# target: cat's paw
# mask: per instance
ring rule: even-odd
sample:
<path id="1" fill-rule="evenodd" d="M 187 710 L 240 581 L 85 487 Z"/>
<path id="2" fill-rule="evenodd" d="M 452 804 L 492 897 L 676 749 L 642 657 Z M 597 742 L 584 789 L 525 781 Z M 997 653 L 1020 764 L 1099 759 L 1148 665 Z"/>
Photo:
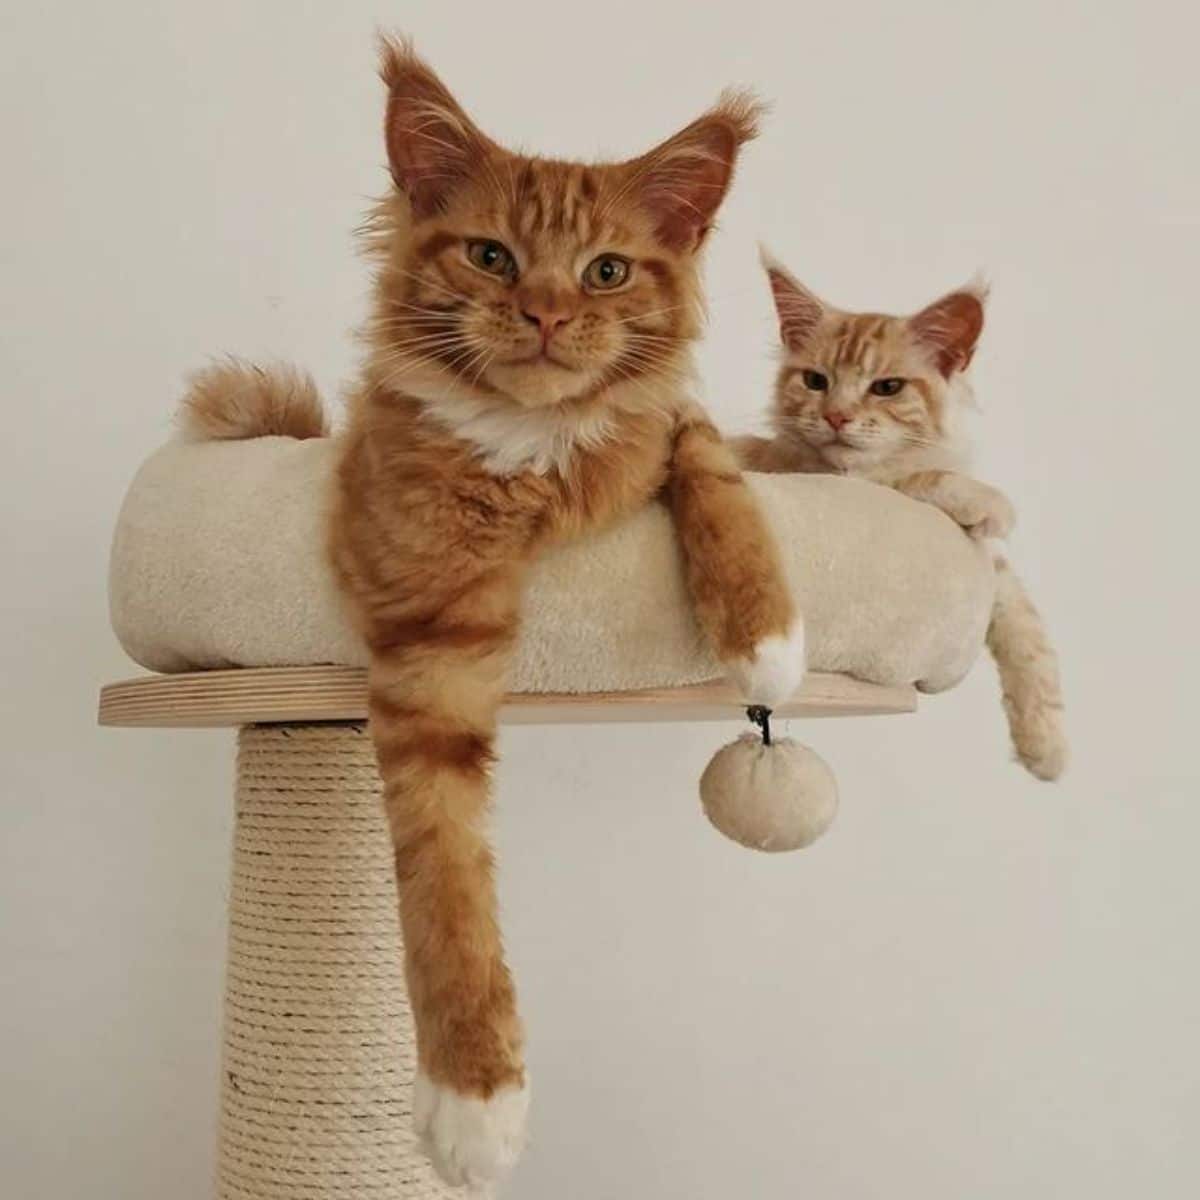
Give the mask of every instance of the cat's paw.
<path id="1" fill-rule="evenodd" d="M 422 1071 L 416 1078 L 414 1098 L 414 1122 L 423 1148 L 440 1177 L 450 1185 L 483 1193 L 506 1175 L 516 1163 L 525 1144 L 529 1094 L 528 1083 L 498 1088 L 488 1099 L 463 1093 L 428 1078 Z"/>
<path id="2" fill-rule="evenodd" d="M 969 486 L 963 486 L 946 498 L 941 507 L 971 536 L 980 539 L 991 538 L 1002 539 L 1008 537 L 1015 525 L 1016 517 L 1015 509 L 1006 495 L 998 489 L 972 480 Z"/>
<path id="3" fill-rule="evenodd" d="M 751 657 L 732 660 L 727 665 L 729 673 L 739 688 L 745 703 L 773 708 L 791 698 L 798 689 L 806 671 L 804 625 L 799 617 L 785 634 L 768 636 L 757 644 Z"/>

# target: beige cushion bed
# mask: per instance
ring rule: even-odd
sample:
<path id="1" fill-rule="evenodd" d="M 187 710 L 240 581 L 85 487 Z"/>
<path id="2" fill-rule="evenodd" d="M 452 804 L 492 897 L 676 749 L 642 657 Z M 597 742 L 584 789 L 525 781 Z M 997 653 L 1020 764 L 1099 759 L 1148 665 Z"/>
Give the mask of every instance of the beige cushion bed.
<path id="1" fill-rule="evenodd" d="M 121 511 L 113 546 L 110 583 L 112 621 L 123 647 L 143 666 L 162 673 L 224 667 L 365 663 L 364 650 L 345 617 L 324 555 L 323 511 L 333 464 L 332 442 L 265 438 L 246 442 L 170 444 L 153 455 L 138 472 Z M 882 684 L 914 683 L 926 690 L 941 690 L 960 680 L 979 652 L 992 603 L 993 579 L 988 555 L 942 513 L 870 483 L 832 477 L 754 476 L 750 478 L 784 551 L 786 566 L 808 626 L 810 669 L 841 672 Z M 534 572 L 512 684 L 513 691 L 582 693 L 697 683 L 722 674 L 691 618 L 670 520 L 660 505 L 652 505 L 615 529 L 549 554 Z"/>

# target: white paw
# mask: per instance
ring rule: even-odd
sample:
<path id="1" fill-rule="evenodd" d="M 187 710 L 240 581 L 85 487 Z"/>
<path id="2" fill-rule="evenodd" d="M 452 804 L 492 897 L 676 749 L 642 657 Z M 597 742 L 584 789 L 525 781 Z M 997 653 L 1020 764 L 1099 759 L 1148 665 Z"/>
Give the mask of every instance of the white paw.
<path id="1" fill-rule="evenodd" d="M 462 1093 L 435 1082 L 419 1071 L 415 1084 L 414 1119 L 417 1133 L 425 1151 L 439 1175 L 450 1185 L 482 1190 L 501 1179 L 515 1164 L 525 1143 L 529 1093 L 528 1085 L 501 1088 L 487 1100 Z"/>
<path id="2" fill-rule="evenodd" d="M 799 687 L 806 671 L 804 626 L 802 621 L 798 618 L 786 635 L 776 635 L 765 638 L 756 646 L 753 657 L 734 661 L 728 664 L 729 673 L 742 692 L 744 700 L 749 704 L 774 707 L 791 698 Z"/>

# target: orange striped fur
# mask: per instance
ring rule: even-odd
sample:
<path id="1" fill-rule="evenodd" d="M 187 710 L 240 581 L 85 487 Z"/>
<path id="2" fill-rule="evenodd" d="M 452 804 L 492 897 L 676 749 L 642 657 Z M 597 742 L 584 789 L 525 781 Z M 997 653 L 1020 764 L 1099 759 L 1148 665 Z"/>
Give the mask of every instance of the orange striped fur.
<path id="1" fill-rule="evenodd" d="M 771 639 L 784 639 L 798 623 L 773 544 L 728 448 L 688 394 L 692 350 L 703 316 L 698 254 L 731 178 L 739 146 L 754 134 L 757 109 L 748 98 L 732 94 L 682 132 L 639 159 L 604 165 L 558 162 L 508 152 L 482 133 L 407 44 L 388 42 L 381 71 L 389 93 L 385 132 L 394 189 L 375 210 L 368 231 L 378 270 L 366 361 L 342 444 L 331 523 L 331 560 L 370 650 L 370 716 L 393 838 L 422 1078 L 416 1118 L 437 1167 L 453 1182 L 482 1184 L 502 1173 L 519 1149 L 526 1091 L 521 1022 L 501 943 L 487 830 L 497 717 L 515 641 L 527 566 L 544 548 L 611 523 L 662 494 L 674 512 L 699 618 L 725 662 L 745 668 Z"/>
<path id="2" fill-rule="evenodd" d="M 776 261 L 764 259 L 780 325 L 782 353 L 771 414 L 773 437 L 743 437 L 734 443 L 743 467 L 757 471 L 835 473 L 873 480 L 940 507 L 974 537 L 1005 538 L 1016 516 L 1005 494 L 970 476 L 970 445 L 963 425 L 972 397 L 966 374 L 983 327 L 985 290 L 978 284 L 952 292 L 912 317 L 845 312 L 823 303 Z M 994 555 L 998 591 L 986 642 L 998 667 L 1010 732 L 1017 757 L 1035 777 L 1052 781 L 1065 769 L 1068 753 L 1057 658 L 1042 621 L 1020 581 L 1005 560 Z"/>
<path id="3" fill-rule="evenodd" d="M 599 528 L 660 497 L 672 511 L 699 623 L 751 703 L 775 703 L 796 688 L 803 673 L 802 625 L 783 577 L 776 547 L 740 475 L 736 457 L 689 395 L 693 349 L 703 318 L 698 256 L 732 176 L 740 145 L 755 135 L 757 105 L 736 92 L 656 149 L 629 161 L 594 166 L 511 154 L 483 134 L 406 43 L 387 41 L 381 69 L 388 93 L 385 135 L 394 188 L 375 208 L 365 230 L 377 270 L 363 366 L 342 434 L 329 522 L 329 557 L 369 652 L 369 715 L 394 845 L 409 986 L 420 1046 L 415 1122 L 435 1166 L 450 1183 L 486 1187 L 513 1164 L 522 1142 L 528 1091 L 514 985 L 503 955 L 487 829 L 498 708 L 506 686 L 528 566 L 544 549 Z M 326 424 L 310 380 L 298 372 L 232 361 L 196 375 L 181 414 L 187 437 L 320 436 Z"/>

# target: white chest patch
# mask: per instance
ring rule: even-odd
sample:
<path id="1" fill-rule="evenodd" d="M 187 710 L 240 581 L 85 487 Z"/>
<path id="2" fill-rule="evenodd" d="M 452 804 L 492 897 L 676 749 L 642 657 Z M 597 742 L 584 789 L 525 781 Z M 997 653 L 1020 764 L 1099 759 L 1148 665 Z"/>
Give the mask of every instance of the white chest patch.
<path id="1" fill-rule="evenodd" d="M 613 423 L 609 414 L 602 411 L 581 411 L 560 405 L 534 409 L 503 407 L 464 397 L 443 397 L 424 404 L 425 412 L 446 430 L 474 447 L 486 470 L 497 476 L 507 476 L 527 470 L 543 475 L 564 466 L 576 450 L 597 447 L 612 437 Z"/>

